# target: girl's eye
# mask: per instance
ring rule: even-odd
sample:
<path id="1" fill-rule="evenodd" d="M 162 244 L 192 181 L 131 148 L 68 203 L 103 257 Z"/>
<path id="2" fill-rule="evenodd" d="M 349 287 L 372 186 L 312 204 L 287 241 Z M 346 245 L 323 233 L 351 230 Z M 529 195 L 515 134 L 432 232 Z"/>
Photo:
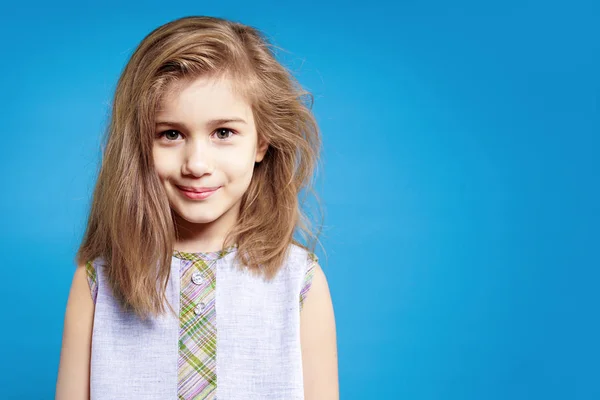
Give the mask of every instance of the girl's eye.
<path id="1" fill-rule="evenodd" d="M 228 139 L 236 133 L 232 130 L 227 128 L 219 128 L 213 133 L 218 139 L 223 140 Z M 177 140 L 177 136 L 180 135 L 180 132 L 176 130 L 167 130 L 160 133 L 158 137 L 166 137 L 170 141 Z"/>
<path id="2" fill-rule="evenodd" d="M 175 140 L 179 134 L 179 132 L 175 130 L 166 130 L 168 131 L 161 132 L 159 135 L 159 137 L 165 136 L 166 138 L 170 140 Z M 173 137 L 174 136 L 176 137 Z"/>
<path id="3" fill-rule="evenodd" d="M 231 129 L 225 128 L 220 128 L 215 131 L 215 133 L 216 137 L 221 140 L 225 140 L 230 138 L 230 137 L 234 135 L 234 133 Z"/>

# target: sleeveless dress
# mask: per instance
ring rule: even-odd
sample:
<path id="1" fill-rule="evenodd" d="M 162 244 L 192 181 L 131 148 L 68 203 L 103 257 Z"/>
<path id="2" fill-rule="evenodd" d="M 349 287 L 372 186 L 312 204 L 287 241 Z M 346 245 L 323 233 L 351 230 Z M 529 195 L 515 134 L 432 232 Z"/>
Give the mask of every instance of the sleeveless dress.
<path id="1" fill-rule="evenodd" d="M 170 314 L 144 322 L 132 313 L 121 312 L 104 278 L 104 261 L 101 257 L 86 263 L 88 281 L 95 307 L 90 374 L 90 400 L 147 399 L 217 399 L 226 400 L 245 399 L 304 399 L 299 330 L 299 314 L 312 282 L 317 257 L 300 246 L 291 244 L 284 264 L 273 281 L 268 282 L 251 274 L 233 260 L 237 249 L 235 245 L 217 252 L 197 253 L 174 251 L 172 255 L 171 276 L 166 293 L 168 300 L 179 315 L 178 320 Z"/>

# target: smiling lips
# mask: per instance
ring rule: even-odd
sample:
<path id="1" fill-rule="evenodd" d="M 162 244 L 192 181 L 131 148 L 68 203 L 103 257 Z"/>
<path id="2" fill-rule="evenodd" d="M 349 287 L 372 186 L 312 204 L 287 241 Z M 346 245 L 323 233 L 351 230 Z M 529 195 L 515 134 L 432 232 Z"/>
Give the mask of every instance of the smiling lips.
<path id="1" fill-rule="evenodd" d="M 176 185 L 180 192 L 190 199 L 199 200 L 205 199 L 217 191 L 221 186 L 215 187 L 205 187 L 197 188 L 181 186 Z"/>

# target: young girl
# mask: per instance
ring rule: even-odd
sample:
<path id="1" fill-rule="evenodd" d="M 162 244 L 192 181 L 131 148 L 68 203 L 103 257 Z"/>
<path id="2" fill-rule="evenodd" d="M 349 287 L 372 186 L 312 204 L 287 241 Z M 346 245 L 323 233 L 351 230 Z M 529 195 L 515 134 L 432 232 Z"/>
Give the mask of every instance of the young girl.
<path id="1" fill-rule="evenodd" d="M 319 130 L 309 107 L 302 100 L 306 93 L 276 59 L 266 38 L 252 27 L 213 17 L 185 17 L 166 24 L 152 31 L 139 45 L 126 66 L 117 85 L 105 149 L 85 235 L 77 256 L 77 264 L 67 305 L 56 393 L 57 400 L 182 399 L 338 399 L 336 336 L 333 308 L 326 279 L 313 252 L 293 239 L 296 232 L 315 239 L 300 208 L 299 193 L 309 189 L 321 142 Z"/>

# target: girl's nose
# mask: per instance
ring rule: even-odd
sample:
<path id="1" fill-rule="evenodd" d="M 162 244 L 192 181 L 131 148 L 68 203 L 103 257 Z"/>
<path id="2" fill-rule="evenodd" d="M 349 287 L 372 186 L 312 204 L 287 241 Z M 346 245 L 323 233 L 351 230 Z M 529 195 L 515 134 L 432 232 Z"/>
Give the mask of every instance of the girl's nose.
<path id="1" fill-rule="evenodd" d="M 209 174 L 213 172 L 214 168 L 211 155 L 210 144 L 200 140 L 191 143 L 185 153 L 185 159 L 182 165 L 182 173 L 186 175 L 192 175 L 199 177 L 205 174 Z"/>

